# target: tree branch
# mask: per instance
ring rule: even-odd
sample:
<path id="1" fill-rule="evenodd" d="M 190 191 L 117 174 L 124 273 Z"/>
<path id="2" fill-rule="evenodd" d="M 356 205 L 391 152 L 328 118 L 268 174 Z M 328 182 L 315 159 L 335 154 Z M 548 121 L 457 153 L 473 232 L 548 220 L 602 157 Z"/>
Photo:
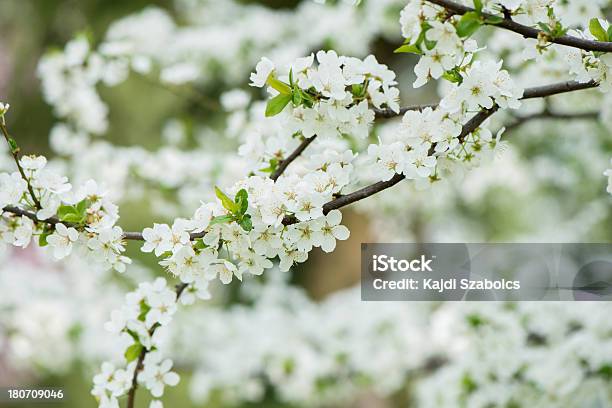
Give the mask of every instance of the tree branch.
<path id="1" fill-rule="evenodd" d="M 138 357 L 137 362 L 131 383 L 131 387 L 128 392 L 127 408 L 134 408 L 136 391 L 138 387 L 138 383 L 137 378 L 139 373 L 143 367 L 143 362 L 146 355 L 148 352 L 144 347 Z M 176 301 L 178 302 L 179 298 L 188 285 L 189 284 L 184 283 L 176 285 Z M 157 328 L 159 326 L 154 326 L 149 330 L 149 334 L 152 336 Z"/>
<path id="2" fill-rule="evenodd" d="M 346 195 L 340 196 L 325 204 L 323 208 L 325 214 L 332 210 L 337 209 L 361 200 L 395 185 L 406 177 L 397 174 L 388 181 L 381 181 L 362 188 Z M 573 81 L 559 83 L 525 89 L 523 99 L 532 99 L 597 87 L 598 83 L 594 82 L 580 83 Z M 464 141 L 465 137 L 475 130 L 500 108 L 496 104 L 493 108 L 480 111 L 465 124 L 459 137 L 459 141 Z M 78 227 L 80 226 L 60 221 L 57 217 L 52 217 L 46 220 L 39 220 L 35 213 L 13 206 L 7 206 L 2 210 L 5 212 L 27 217 L 38 223 L 46 223 L 50 225 L 61 223 L 67 226 Z M 286 164 L 283 170 L 315 139 L 313 137 L 304 140 L 298 149 L 302 148 L 298 154 L 293 153 L 285 160 Z M 123 239 L 142 241 L 144 240 L 141 232 L 124 232 Z M 283 220 L 283 224 L 288 225 L 297 222 L 296 218 L 288 216 Z M 206 233 L 190 233 L 191 240 L 202 238 Z M 414 110 L 426 105 L 420 105 L 404 108 L 408 110 Z"/>
<path id="3" fill-rule="evenodd" d="M 19 150 L 14 144 L 14 140 L 10 137 L 7 129 L 3 119 L 0 122 L 0 129 L 7 143 L 12 156 L 17 166 L 19 172 L 24 181 L 27 183 L 27 188 L 30 195 L 36 208 L 40 210 L 42 207 L 39 201 L 34 192 L 33 188 L 22 167 L 19 160 Z"/>
<path id="4" fill-rule="evenodd" d="M 407 106 L 400 109 L 399 114 L 389 109 L 375 109 L 375 118 L 391 118 L 404 115 L 407 111 L 414 111 L 416 110 L 421 111 L 427 108 L 431 108 L 435 109 L 438 105 L 438 103 L 432 103 L 428 104 L 423 104 Z"/>
<path id="5" fill-rule="evenodd" d="M 327 203 L 323 207 L 323 212 L 326 214 L 333 209 L 337 209 L 361 200 L 378 193 L 393 186 L 403 180 L 406 176 L 399 174 L 395 174 L 390 180 L 377 182 L 346 195 L 341 196 Z M 525 89 L 524 96 L 520 99 L 529 99 L 549 96 L 562 93 L 597 87 L 597 82 L 581 83 L 573 81 L 566 82 Z M 458 137 L 462 143 L 467 136 L 475 130 L 500 108 L 495 104 L 491 109 L 484 109 L 479 112 L 463 125 L 461 133 Z M 294 217 L 286 217 L 283 223 L 287 225 L 297 222 Z M 433 152 L 435 148 L 435 144 L 433 144 L 429 152 Z"/>
<path id="6" fill-rule="evenodd" d="M 337 209 L 361 200 L 378 193 L 393 186 L 406 178 L 401 174 L 395 174 L 389 181 L 380 181 L 362 188 L 346 195 L 341 196 L 327 203 L 323 207 L 323 213 L 326 214 L 332 210 Z M 500 108 L 496 105 L 490 109 L 485 109 L 479 112 L 473 117 L 462 127 L 462 131 L 458 137 L 462 143 L 467 136 L 475 130 L 486 120 Z M 435 142 L 430 149 L 430 153 L 435 151 Z M 294 220 L 287 220 L 286 225 L 294 223 Z"/>
<path id="7" fill-rule="evenodd" d="M 590 51 L 607 52 L 612 52 L 612 42 L 604 42 L 585 39 L 573 36 L 565 35 L 548 39 L 550 42 Z M 538 35 L 543 32 L 535 28 L 520 24 L 508 18 L 504 18 L 501 22 L 496 24 L 486 23 L 484 24 L 493 25 L 520 34 L 526 38 L 538 39 Z M 475 9 L 457 3 L 449 0 L 425 0 L 431 3 L 443 7 L 455 14 L 462 15 L 466 13 L 475 11 Z M 494 16 L 487 13 L 481 13 L 485 19 Z"/>
<path id="8" fill-rule="evenodd" d="M 312 143 L 316 137 L 316 135 L 309 138 L 305 138 L 299 146 L 285 159 L 280 162 L 278 167 L 276 171 L 269 177 L 275 182 L 283 173 L 286 169 L 308 146 L 308 145 Z"/>

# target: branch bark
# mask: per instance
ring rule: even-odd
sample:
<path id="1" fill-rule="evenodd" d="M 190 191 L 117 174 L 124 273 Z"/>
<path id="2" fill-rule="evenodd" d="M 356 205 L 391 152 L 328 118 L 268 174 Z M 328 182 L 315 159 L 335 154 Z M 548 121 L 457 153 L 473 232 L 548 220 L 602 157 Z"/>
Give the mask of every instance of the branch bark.
<path id="1" fill-rule="evenodd" d="M 607 42 L 595 41 L 567 35 L 549 39 L 550 42 L 571 47 L 582 49 L 588 51 L 606 52 L 607 53 L 612 52 L 612 42 Z M 494 24 L 484 23 L 489 25 L 493 25 L 519 34 L 526 38 L 530 38 L 537 39 L 539 35 L 542 31 L 532 27 L 520 24 L 506 17 L 500 23 Z M 443 7 L 455 14 L 462 15 L 466 13 L 475 11 L 475 9 L 457 3 L 449 0 L 425 0 L 431 3 Z M 494 16 L 487 13 L 481 13 L 485 19 Z"/>
<path id="2" fill-rule="evenodd" d="M 375 109 L 375 118 L 391 118 L 404 115 L 407 111 L 414 111 L 416 110 L 421 111 L 427 108 L 431 108 L 435 109 L 438 105 L 438 103 L 432 103 L 428 104 L 423 104 L 407 106 L 400 109 L 399 114 L 389 109 Z"/>
<path id="3" fill-rule="evenodd" d="M 286 169 L 308 146 L 308 145 L 312 143 L 317 136 L 315 135 L 309 138 L 305 138 L 302 142 L 296 149 L 295 151 L 291 153 L 288 157 L 280 162 L 279 166 L 275 172 L 269 177 L 275 181 L 281 176 Z"/>

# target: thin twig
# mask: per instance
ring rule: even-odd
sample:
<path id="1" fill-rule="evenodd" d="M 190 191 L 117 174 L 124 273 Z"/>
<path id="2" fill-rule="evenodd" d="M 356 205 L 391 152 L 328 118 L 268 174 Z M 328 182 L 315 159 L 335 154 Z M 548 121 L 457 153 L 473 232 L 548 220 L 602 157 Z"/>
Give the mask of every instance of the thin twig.
<path id="1" fill-rule="evenodd" d="M 19 153 L 19 149 L 14 146 L 14 142 L 9 135 L 8 130 L 5 125 L 3 120 L 0 120 L 0 129 L 7 143 L 12 156 L 17 166 L 19 172 L 24 181 L 27 183 L 27 188 L 36 208 L 40 210 L 42 207 L 38 199 L 35 194 L 32 186 L 29 179 L 26 175 L 24 170 L 21 165 L 20 160 Z"/>
<path id="2" fill-rule="evenodd" d="M 374 109 L 376 119 L 377 118 L 391 118 L 403 115 L 409 111 L 421 111 L 427 108 L 435 109 L 438 105 L 438 103 L 432 103 L 428 104 L 422 104 L 409 106 L 401 108 L 399 112 L 395 112 L 389 109 Z"/>
<path id="3" fill-rule="evenodd" d="M 135 399 L 136 391 L 138 387 L 138 382 L 137 380 L 139 372 L 142 370 L 143 366 L 144 359 L 148 351 L 143 347 L 138 357 L 137 362 L 131 383 L 131 387 L 128 392 L 127 408 L 133 408 L 135 403 Z M 179 298 L 188 285 L 189 284 L 184 283 L 176 285 L 175 289 L 176 293 L 176 301 L 178 302 Z M 158 326 L 153 326 L 149 331 L 149 335 L 153 336 Z"/>
<path id="4" fill-rule="evenodd" d="M 595 41 L 567 35 L 551 38 L 547 38 L 550 42 L 590 51 L 607 52 L 612 52 L 612 42 Z M 520 34 L 526 38 L 538 39 L 538 37 L 543 31 L 538 29 L 517 23 L 511 19 L 505 18 L 498 23 L 487 23 L 486 20 L 492 17 L 498 17 L 487 13 L 481 13 L 485 20 L 483 24 L 493 25 Z M 449 0 L 427 0 L 428 2 L 445 8 L 453 13 L 461 15 L 469 12 L 473 12 L 476 10 Z"/>
<path id="5" fill-rule="evenodd" d="M 312 143 L 316 137 L 316 135 L 304 139 L 298 147 L 285 159 L 280 162 L 278 167 L 270 177 L 272 180 L 276 181 L 283 173 L 286 169 L 308 146 L 308 145 Z"/>

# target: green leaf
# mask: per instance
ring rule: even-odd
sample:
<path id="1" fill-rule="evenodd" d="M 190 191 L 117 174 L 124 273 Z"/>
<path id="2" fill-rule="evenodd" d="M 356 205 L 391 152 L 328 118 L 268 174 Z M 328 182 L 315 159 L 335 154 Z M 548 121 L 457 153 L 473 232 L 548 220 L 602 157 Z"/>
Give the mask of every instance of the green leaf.
<path id="1" fill-rule="evenodd" d="M 140 313 L 138 317 L 139 320 L 144 321 L 148 312 L 149 312 L 151 308 L 148 304 L 143 301 L 141 301 L 140 304 Z"/>
<path id="2" fill-rule="evenodd" d="M 265 116 L 268 117 L 274 116 L 280 113 L 292 99 L 292 94 L 282 94 L 282 93 L 268 101 L 266 108 Z"/>
<path id="3" fill-rule="evenodd" d="M 201 238 L 194 241 L 194 246 L 193 244 L 194 249 L 198 250 L 202 250 L 208 247 L 209 246 L 204 243 L 202 238 Z"/>
<path id="4" fill-rule="evenodd" d="M 608 34 L 603 28 L 598 18 L 592 18 L 589 23 L 589 29 L 591 33 L 598 41 L 607 42 L 608 40 Z"/>
<path id="5" fill-rule="evenodd" d="M 453 69 L 448 71 L 443 74 L 443 78 L 451 82 L 461 84 L 463 80 L 463 78 L 457 69 Z"/>
<path id="6" fill-rule="evenodd" d="M 62 205 L 58 208 L 57 214 L 58 218 L 62 221 L 79 224 L 84 222 L 86 217 L 86 211 L 89 205 L 89 201 L 85 199 L 78 203 L 76 206 Z"/>
<path id="7" fill-rule="evenodd" d="M 292 88 L 287 84 L 277 79 L 273 76 L 270 76 L 267 81 L 267 84 L 282 94 L 286 95 L 290 95 L 292 92 Z"/>
<path id="8" fill-rule="evenodd" d="M 70 223 L 74 223 L 78 224 L 83 222 L 85 218 L 81 215 L 76 213 L 70 213 L 61 218 L 61 220 Z"/>
<path id="9" fill-rule="evenodd" d="M 252 225 L 252 221 L 251 216 L 247 214 L 240 220 L 239 224 L 246 232 L 251 231 L 253 227 Z"/>
<path id="10" fill-rule="evenodd" d="M 473 0 L 474 6 L 474 7 L 479 14 L 482 12 L 483 6 L 482 0 Z"/>
<path id="11" fill-rule="evenodd" d="M 8 141 L 9 146 L 11 151 L 11 153 L 15 154 L 19 152 L 20 149 L 19 148 L 16 142 L 13 138 L 9 138 Z"/>
<path id="12" fill-rule="evenodd" d="M 58 218 L 62 221 L 73 222 L 78 222 L 82 218 L 78 213 L 76 207 L 67 205 L 62 205 L 57 209 L 57 214 Z"/>
<path id="13" fill-rule="evenodd" d="M 561 23 L 557 21 L 554 29 L 553 36 L 556 38 L 560 37 L 566 34 L 568 30 L 568 28 L 563 27 Z"/>
<path id="14" fill-rule="evenodd" d="M 86 213 L 86 211 L 88 208 L 90 204 L 89 200 L 87 199 L 85 199 L 81 201 L 75 206 L 75 208 L 78 214 L 84 217 L 85 217 Z"/>
<path id="15" fill-rule="evenodd" d="M 237 204 L 233 201 L 221 190 L 216 186 L 215 187 L 215 191 L 216 195 L 219 199 L 221 202 L 223 207 L 227 210 L 232 213 L 236 213 L 237 212 L 239 208 Z"/>
<path id="16" fill-rule="evenodd" d="M 135 343 L 128 347 L 124 355 L 128 363 L 133 361 L 137 359 L 140 355 L 143 349 L 143 346 L 139 343 Z"/>
<path id="17" fill-rule="evenodd" d="M 479 14 L 476 12 L 468 12 L 463 15 L 457 24 L 456 28 L 457 34 L 461 37 L 467 37 L 471 35 L 478 30 L 482 23 Z"/>
<path id="18" fill-rule="evenodd" d="M 421 30 L 418 37 L 416 42 L 415 43 L 416 46 L 420 48 L 421 44 L 423 43 L 425 39 L 426 33 L 431 27 L 427 22 L 423 22 L 421 25 Z"/>
<path id="19" fill-rule="evenodd" d="M 505 20 L 504 17 L 491 15 L 486 18 L 485 21 L 486 24 L 495 25 L 499 24 Z"/>
<path id="20" fill-rule="evenodd" d="M 611 23 L 607 31 L 607 35 L 608 41 L 612 40 L 612 25 Z"/>
<path id="21" fill-rule="evenodd" d="M 401 46 L 394 50 L 394 53 L 407 53 L 422 54 L 422 52 L 419 47 L 414 44 L 406 44 Z"/>
<path id="22" fill-rule="evenodd" d="M 269 167 L 264 168 L 259 170 L 259 171 L 267 173 L 272 173 L 277 170 L 279 162 L 278 159 L 272 158 L 269 162 Z"/>
<path id="23" fill-rule="evenodd" d="M 292 96 L 292 101 L 295 107 L 301 105 L 303 98 L 302 99 L 302 94 L 300 90 L 296 88 L 293 93 Z"/>
<path id="24" fill-rule="evenodd" d="M 45 226 L 40 236 L 39 237 L 39 245 L 40 247 L 44 247 L 48 245 L 47 238 L 52 233 L 52 229 L 45 225 Z"/>
<path id="25" fill-rule="evenodd" d="M 223 215 L 225 216 L 217 216 L 212 219 L 209 225 L 213 225 L 226 223 L 232 221 L 233 219 L 233 217 L 228 215 Z"/>
<path id="26" fill-rule="evenodd" d="M 542 31 L 548 34 L 552 35 L 551 29 L 547 24 L 540 22 L 539 21 L 538 25 Z"/>
<path id="27" fill-rule="evenodd" d="M 241 215 L 245 214 L 248 208 L 248 192 L 244 189 L 240 189 L 242 190 L 239 190 L 235 197 L 235 202 L 238 206 L 238 213 Z"/>
<path id="28" fill-rule="evenodd" d="M 129 329 L 126 329 L 126 332 L 132 337 L 134 341 L 139 342 L 139 338 L 137 333 Z"/>

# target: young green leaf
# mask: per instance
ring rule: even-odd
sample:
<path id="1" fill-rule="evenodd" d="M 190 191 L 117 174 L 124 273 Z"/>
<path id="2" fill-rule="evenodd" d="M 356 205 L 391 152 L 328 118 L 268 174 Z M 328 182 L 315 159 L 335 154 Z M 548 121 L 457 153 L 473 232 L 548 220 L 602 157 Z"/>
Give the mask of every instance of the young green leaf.
<path id="1" fill-rule="evenodd" d="M 282 94 L 282 93 L 268 101 L 266 108 L 265 116 L 268 117 L 274 116 L 280 113 L 292 99 L 292 94 Z"/>
<path id="2" fill-rule="evenodd" d="M 128 363 L 133 361 L 137 359 L 140 355 L 143 349 L 143 346 L 139 343 L 135 343 L 128 347 L 124 355 Z"/>
<path id="3" fill-rule="evenodd" d="M 80 201 L 75 207 L 77 213 L 82 216 L 85 217 L 87 208 L 88 208 L 90 204 L 88 199 L 83 199 L 85 200 Z"/>
<path id="4" fill-rule="evenodd" d="M 295 107 L 301 105 L 303 99 L 301 90 L 298 90 L 300 89 L 296 87 L 293 92 L 292 97 L 292 101 Z"/>
<path id="5" fill-rule="evenodd" d="M 8 141 L 9 146 L 11 151 L 11 153 L 15 154 L 19 152 L 20 149 L 19 148 L 16 142 L 13 138 L 9 138 Z"/>
<path id="6" fill-rule="evenodd" d="M 539 21 L 538 25 L 543 32 L 547 34 L 552 35 L 552 33 L 551 29 L 547 24 L 540 22 Z"/>
<path id="7" fill-rule="evenodd" d="M 608 37 L 608 33 L 603 28 L 598 18 L 592 18 L 589 23 L 589 29 L 592 35 L 599 41 L 605 42 L 609 40 Z"/>
<path id="8" fill-rule="evenodd" d="M 278 159 L 274 158 L 273 158 L 269 160 L 269 164 L 270 164 L 268 167 L 258 170 L 265 173 L 272 173 L 277 170 L 279 162 Z"/>
<path id="9" fill-rule="evenodd" d="M 473 0 L 475 10 L 480 14 L 482 12 L 483 6 L 482 0 Z"/>
<path id="10" fill-rule="evenodd" d="M 238 206 L 238 213 L 241 215 L 245 214 L 248 208 L 248 192 L 244 189 L 240 189 L 242 190 L 239 190 L 235 197 L 235 202 Z"/>
<path id="11" fill-rule="evenodd" d="M 284 95 L 289 95 L 292 93 L 292 89 L 290 86 L 283 82 L 277 79 L 273 76 L 270 76 L 267 81 L 267 84 L 279 92 Z"/>
<path id="12" fill-rule="evenodd" d="M 195 250 L 202 250 L 208 247 L 203 241 L 203 239 L 198 239 L 194 241 L 194 245 L 193 246 Z"/>
<path id="13" fill-rule="evenodd" d="M 463 80 L 463 78 L 459 72 L 458 69 L 454 68 L 456 69 L 450 70 L 448 71 L 443 74 L 443 78 L 453 83 L 457 83 L 461 84 Z"/>
<path id="14" fill-rule="evenodd" d="M 233 217 L 228 215 L 223 215 L 225 216 L 217 216 L 212 219 L 209 225 L 212 226 L 212 225 L 221 224 L 229 222 L 233 220 Z"/>
<path id="15" fill-rule="evenodd" d="M 223 207 L 231 213 L 237 213 L 239 208 L 239 206 L 233 201 L 221 190 L 216 186 L 215 187 L 215 191 L 216 195 L 219 199 L 221 202 Z"/>
<path id="16" fill-rule="evenodd" d="M 247 232 L 252 230 L 252 221 L 251 216 L 247 214 L 240 220 L 239 225 Z"/>
<path id="17" fill-rule="evenodd" d="M 58 208 L 57 213 L 57 215 L 60 220 L 64 221 L 64 219 L 67 215 L 72 214 L 76 211 L 75 210 L 74 207 L 66 205 L 62 205 Z"/>
<path id="18" fill-rule="evenodd" d="M 394 53 L 407 53 L 422 54 L 422 52 L 419 47 L 418 47 L 414 44 L 405 44 L 401 46 L 394 50 Z"/>
<path id="19" fill-rule="evenodd" d="M 140 313 L 138 317 L 139 320 L 144 321 L 148 312 L 149 312 L 151 308 L 148 304 L 143 301 L 141 301 L 140 304 Z"/>
<path id="20" fill-rule="evenodd" d="M 70 213 L 65 215 L 61 220 L 70 223 L 80 224 L 80 223 L 84 222 L 84 216 L 80 215 L 75 212 L 74 213 Z"/>
<path id="21" fill-rule="evenodd" d="M 468 12 L 463 15 L 457 24 L 456 28 L 457 34 L 461 37 L 467 37 L 471 35 L 478 30 L 482 23 L 479 14 L 476 12 Z"/>
<path id="22" fill-rule="evenodd" d="M 39 245 L 40 247 L 44 247 L 48 245 L 47 238 L 53 231 L 46 224 L 42 232 L 39 237 Z"/>

